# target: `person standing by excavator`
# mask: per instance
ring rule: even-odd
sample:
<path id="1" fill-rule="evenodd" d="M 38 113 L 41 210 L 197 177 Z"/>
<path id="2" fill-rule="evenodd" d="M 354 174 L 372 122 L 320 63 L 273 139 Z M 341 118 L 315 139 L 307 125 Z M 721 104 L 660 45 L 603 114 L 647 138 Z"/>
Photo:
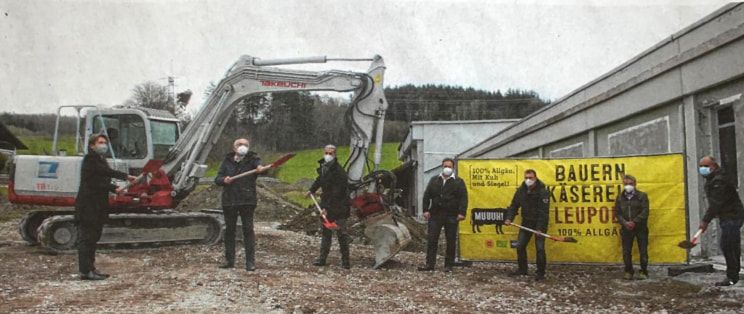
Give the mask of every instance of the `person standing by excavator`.
<path id="1" fill-rule="evenodd" d="M 634 238 L 637 243 L 640 257 L 640 265 L 641 269 L 637 278 L 640 280 L 644 280 L 648 278 L 648 273 L 647 269 L 648 261 L 648 247 L 649 231 L 648 227 L 649 207 L 649 200 L 647 194 L 636 189 L 636 178 L 627 174 L 622 177 L 624 191 L 617 197 L 614 208 L 617 219 L 621 226 L 622 251 L 624 264 L 624 279 L 629 280 L 633 279 L 634 273 L 632 258 L 632 249 Z"/>
<path id="2" fill-rule="evenodd" d="M 336 146 L 327 144 L 324 148 L 324 157 L 318 161 L 319 165 L 317 169 L 318 176 L 307 193 L 307 197 L 311 197 L 319 188 L 323 191 L 320 204 L 322 214 L 326 216 L 329 221 L 335 222 L 338 228 L 336 232 L 341 253 L 342 267 L 346 269 L 350 269 L 350 239 L 347 229 L 347 220 L 350 215 L 349 193 L 348 186 L 348 178 L 347 174 L 341 165 L 337 162 L 336 155 Z M 319 266 L 325 266 L 327 257 L 330 251 L 333 231 L 322 226 L 322 235 L 319 258 L 312 265 Z"/>
<path id="3" fill-rule="evenodd" d="M 444 272 L 451 272 L 454 265 L 458 224 L 461 220 L 465 219 L 468 201 L 467 191 L 464 181 L 460 178 L 455 176 L 454 169 L 454 160 L 446 157 L 442 162 L 442 173 L 431 178 L 424 193 L 423 204 L 424 218 L 428 220 L 426 265 L 418 268 L 418 271 L 431 271 L 435 268 L 439 236 L 443 227 L 445 231 L 446 245 Z"/>
<path id="4" fill-rule="evenodd" d="M 102 234 L 103 226 L 108 218 L 109 192 L 121 193 L 124 189 L 111 183 L 112 177 L 132 182 L 137 178 L 126 173 L 111 169 L 106 160 L 105 156 L 108 151 L 108 138 L 102 134 L 91 136 L 88 142 L 88 152 L 83 159 L 81 171 L 79 188 L 75 202 L 75 215 L 79 236 L 77 245 L 80 280 L 103 280 L 110 276 L 101 272 L 95 268 L 95 259 L 96 245 Z"/>
<path id="5" fill-rule="evenodd" d="M 237 217 L 241 217 L 244 248 L 245 252 L 245 271 L 255 271 L 255 248 L 256 242 L 253 221 L 254 214 L 257 204 L 256 182 L 257 174 L 262 173 L 271 167 L 261 165 L 261 160 L 256 153 L 249 150 L 249 141 L 243 137 L 234 141 L 233 146 L 233 151 L 227 154 L 221 164 L 215 180 L 215 184 L 223 187 L 222 196 L 222 207 L 225 223 L 224 245 L 225 249 L 225 261 L 219 268 L 233 268 L 235 263 L 235 244 Z M 231 177 L 255 169 L 258 173 L 235 179 Z"/>
<path id="6" fill-rule="evenodd" d="M 549 193 L 542 181 L 537 178 L 536 170 L 528 169 L 524 173 L 524 180 L 515 193 L 506 215 L 505 224 L 510 226 L 521 207 L 522 221 L 522 225 L 529 228 L 537 230 L 544 233 L 547 232 L 549 219 Z M 533 233 L 520 229 L 518 236 L 517 251 L 518 269 L 509 275 L 516 276 L 523 276 L 527 275 L 528 265 L 526 248 Z M 540 281 L 545 279 L 546 264 L 545 238 L 535 234 L 536 259 L 537 271 L 536 270 L 535 280 Z"/>
<path id="7" fill-rule="evenodd" d="M 708 202 L 708 208 L 698 228 L 704 232 L 713 218 L 719 218 L 720 238 L 720 247 L 726 261 L 726 278 L 714 284 L 718 286 L 730 286 L 735 284 L 740 280 L 741 260 L 741 228 L 744 223 L 744 207 L 737 191 L 736 177 L 728 175 L 712 156 L 705 156 L 699 162 L 699 167 L 698 171 L 705 179 L 704 191 Z"/>

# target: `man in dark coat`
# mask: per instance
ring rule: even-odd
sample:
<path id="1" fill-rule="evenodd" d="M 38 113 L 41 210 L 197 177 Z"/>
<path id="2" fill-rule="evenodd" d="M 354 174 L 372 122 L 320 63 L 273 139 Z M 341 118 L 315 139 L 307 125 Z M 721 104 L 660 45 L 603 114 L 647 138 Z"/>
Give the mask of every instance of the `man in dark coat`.
<path id="1" fill-rule="evenodd" d="M 510 225 L 518 213 L 518 209 L 521 208 L 522 220 L 523 226 L 543 232 L 547 232 L 548 224 L 549 194 L 543 182 L 538 179 L 535 171 L 531 169 L 527 169 L 524 173 L 524 181 L 517 190 L 514 195 L 506 216 L 505 224 Z M 511 274 L 516 276 L 527 275 L 528 268 L 526 247 L 533 233 L 520 229 L 518 236 L 517 250 L 518 264 L 518 270 Z M 546 263 L 545 242 L 545 238 L 536 234 L 535 238 L 537 270 L 535 280 L 539 281 L 545 278 Z"/>
<path id="2" fill-rule="evenodd" d="M 423 195 L 423 217 L 428 220 L 426 265 L 417 269 L 421 271 L 434 271 L 439 237 L 443 227 L 445 231 L 446 247 L 444 266 L 445 272 L 451 272 L 454 265 L 458 223 L 465 218 L 468 201 L 467 191 L 463 180 L 455 176 L 454 169 L 454 160 L 446 157 L 442 162 L 442 173 L 431 178 Z"/>
<path id="3" fill-rule="evenodd" d="M 88 153 L 84 156 L 81 169 L 80 183 L 75 205 L 75 214 L 79 236 L 77 245 L 80 280 L 100 280 L 110 277 L 98 271 L 95 266 L 95 258 L 96 244 L 101 237 L 103 226 L 108 218 L 109 198 L 109 192 L 119 193 L 123 190 L 111 182 L 112 178 L 134 181 L 136 178 L 125 173 L 111 169 L 106 160 L 105 155 L 108 150 L 108 138 L 104 135 L 91 135 L 89 142 Z"/>
<path id="4" fill-rule="evenodd" d="M 648 242 L 649 232 L 647 223 L 649 214 L 649 200 L 647 194 L 641 191 L 636 189 L 636 181 L 635 177 L 626 174 L 623 178 L 623 184 L 624 192 L 617 197 L 614 208 L 615 214 L 618 221 L 621 225 L 622 251 L 625 268 L 624 279 L 631 280 L 634 275 L 632 260 L 632 248 L 634 239 L 636 240 L 639 250 L 641 269 L 637 279 L 643 280 L 648 278 L 647 266 L 648 264 Z"/>
<path id="5" fill-rule="evenodd" d="M 348 181 L 348 177 L 342 166 L 338 162 L 336 158 L 336 147 L 332 145 L 328 145 L 324 147 L 324 157 L 318 161 L 319 165 L 317 169 L 318 176 L 307 193 L 308 197 L 317 192 L 320 188 L 322 191 L 322 196 L 320 204 L 322 211 L 329 221 L 335 222 L 338 228 L 336 232 L 342 259 L 342 267 L 346 269 L 350 269 L 350 249 L 349 247 L 350 239 L 347 228 L 347 220 L 350 215 Z M 321 238 L 320 255 L 313 265 L 318 266 L 325 266 L 327 257 L 330 251 L 333 231 L 321 225 Z"/>
<path id="6" fill-rule="evenodd" d="M 219 268 L 233 268 L 235 263 L 235 244 L 237 219 L 239 215 L 242 223 L 243 240 L 245 253 L 245 270 L 250 271 L 255 271 L 255 235 L 253 225 L 254 212 L 257 205 L 256 180 L 258 174 L 270 168 L 270 166 L 262 166 L 261 161 L 257 154 L 249 150 L 249 140 L 241 138 L 234 141 L 233 152 L 227 154 L 221 164 L 215 180 L 215 184 L 222 187 L 222 208 L 226 226 L 224 237 L 225 255 L 225 261 Z M 258 173 L 235 179 L 231 178 L 237 175 L 255 169 Z"/>
<path id="7" fill-rule="evenodd" d="M 744 221 L 744 207 L 737 191 L 737 187 L 735 182 L 738 178 L 728 176 L 712 156 L 704 156 L 699 163 L 699 172 L 706 180 L 704 188 L 709 207 L 703 217 L 699 228 L 705 231 L 712 219 L 718 218 L 721 231 L 720 242 L 720 247 L 724 255 L 727 267 L 726 271 L 727 277 L 720 282 L 716 283 L 717 286 L 728 286 L 736 284 L 739 280 L 739 274 L 741 267 L 741 228 Z"/>

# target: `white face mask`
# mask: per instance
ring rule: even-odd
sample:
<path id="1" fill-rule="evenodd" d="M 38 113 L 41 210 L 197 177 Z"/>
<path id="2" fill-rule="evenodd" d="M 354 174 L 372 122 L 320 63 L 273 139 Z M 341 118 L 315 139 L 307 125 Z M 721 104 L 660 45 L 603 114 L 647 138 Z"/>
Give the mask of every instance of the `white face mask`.
<path id="1" fill-rule="evenodd" d="M 94 151 L 97 153 L 103 155 L 107 153 L 108 152 L 108 148 L 107 144 L 97 144 L 96 146 L 95 144 Z"/>
<path id="2" fill-rule="evenodd" d="M 625 184 L 624 189 L 627 193 L 632 193 L 635 189 L 636 188 L 632 185 L 626 185 Z"/>
<path id="3" fill-rule="evenodd" d="M 534 186 L 535 180 L 529 179 L 525 179 L 524 182 L 528 187 L 531 187 L 533 184 Z"/>
<path id="4" fill-rule="evenodd" d="M 448 167 L 444 167 L 442 171 L 442 173 L 444 176 L 448 176 L 452 175 L 453 171 L 453 168 Z"/>
<path id="5" fill-rule="evenodd" d="M 332 155 L 325 154 L 323 158 L 326 163 L 328 163 L 334 160 L 336 158 Z"/>
<path id="6" fill-rule="evenodd" d="M 249 149 L 246 145 L 242 145 L 237 148 L 237 154 L 241 156 L 245 156 L 248 153 Z"/>

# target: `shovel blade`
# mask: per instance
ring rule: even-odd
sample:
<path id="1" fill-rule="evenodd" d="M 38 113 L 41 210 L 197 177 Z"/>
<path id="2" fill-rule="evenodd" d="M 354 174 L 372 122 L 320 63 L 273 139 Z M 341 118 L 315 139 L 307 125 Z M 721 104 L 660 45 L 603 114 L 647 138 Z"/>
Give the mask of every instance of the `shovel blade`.
<path id="1" fill-rule="evenodd" d="M 685 249 L 689 249 L 694 248 L 697 244 L 687 240 L 685 240 L 680 242 L 679 241 L 678 246 L 681 248 Z"/>
<path id="2" fill-rule="evenodd" d="M 323 225 L 326 229 L 332 230 L 336 230 L 340 228 L 339 227 L 335 222 L 325 221 L 324 220 Z"/>

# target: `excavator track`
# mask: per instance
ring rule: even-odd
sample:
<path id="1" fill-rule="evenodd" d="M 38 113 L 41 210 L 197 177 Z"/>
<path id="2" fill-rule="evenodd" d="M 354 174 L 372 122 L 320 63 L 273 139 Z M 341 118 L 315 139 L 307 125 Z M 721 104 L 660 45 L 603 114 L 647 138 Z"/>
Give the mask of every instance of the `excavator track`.
<path id="1" fill-rule="evenodd" d="M 60 215 L 73 215 L 75 211 L 63 210 L 58 210 L 56 211 L 34 211 L 27 214 L 22 218 L 18 225 L 18 231 L 22 238 L 30 245 L 35 245 L 39 244 L 37 237 L 38 233 L 38 229 L 45 220 L 50 217 Z"/>
<path id="2" fill-rule="evenodd" d="M 142 213 L 112 214 L 104 226 L 101 238 L 98 243 L 98 247 L 111 248 L 128 248 L 155 247 L 180 244 L 202 244 L 211 245 L 221 240 L 224 232 L 224 223 L 218 216 L 199 212 L 182 213 L 174 212 L 166 212 L 162 213 Z M 75 249 L 79 236 L 74 215 L 61 215 L 46 218 L 38 229 L 37 237 L 40 245 L 53 251 L 63 252 Z"/>

